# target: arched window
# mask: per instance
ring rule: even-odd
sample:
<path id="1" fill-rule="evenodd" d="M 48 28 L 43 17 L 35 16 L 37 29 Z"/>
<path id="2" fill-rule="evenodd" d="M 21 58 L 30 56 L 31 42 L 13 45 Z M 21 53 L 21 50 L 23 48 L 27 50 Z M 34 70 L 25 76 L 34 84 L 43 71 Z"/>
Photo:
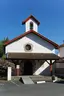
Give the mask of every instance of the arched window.
<path id="1" fill-rule="evenodd" d="M 30 28 L 32 31 L 33 27 L 33 22 L 30 22 Z"/>

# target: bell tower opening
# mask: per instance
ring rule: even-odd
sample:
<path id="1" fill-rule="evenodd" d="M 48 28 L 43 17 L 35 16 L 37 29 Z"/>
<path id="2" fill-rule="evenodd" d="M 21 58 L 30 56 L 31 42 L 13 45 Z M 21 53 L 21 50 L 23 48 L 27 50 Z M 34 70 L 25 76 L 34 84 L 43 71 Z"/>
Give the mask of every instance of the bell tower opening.
<path id="1" fill-rule="evenodd" d="M 33 30 L 33 22 L 30 22 L 30 30 Z"/>

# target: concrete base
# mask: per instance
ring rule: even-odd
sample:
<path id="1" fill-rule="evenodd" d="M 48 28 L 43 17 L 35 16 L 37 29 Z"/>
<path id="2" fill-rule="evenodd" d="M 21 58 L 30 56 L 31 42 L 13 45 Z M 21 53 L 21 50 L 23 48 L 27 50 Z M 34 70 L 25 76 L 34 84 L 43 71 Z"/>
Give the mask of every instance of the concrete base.
<path id="1" fill-rule="evenodd" d="M 46 83 L 46 81 L 38 81 L 37 84 Z"/>

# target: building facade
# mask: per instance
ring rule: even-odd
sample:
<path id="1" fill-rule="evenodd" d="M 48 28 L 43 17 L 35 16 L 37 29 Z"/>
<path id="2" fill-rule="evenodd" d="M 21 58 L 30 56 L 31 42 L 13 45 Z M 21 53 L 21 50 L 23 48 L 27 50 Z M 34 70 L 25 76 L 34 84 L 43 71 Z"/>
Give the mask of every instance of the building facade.
<path id="1" fill-rule="evenodd" d="M 54 61 L 60 58 L 55 54 L 55 50 L 56 48 L 57 50 L 59 45 L 45 37 L 46 36 L 42 36 L 38 31 L 38 27 L 40 23 L 35 17 L 31 15 L 32 16 L 30 16 L 25 20 L 21 23 L 24 24 L 25 24 L 25 30 L 24 34 L 22 34 L 19 36 L 5 43 L 5 54 L 7 59 L 13 62 L 14 62 L 16 70 L 16 71 L 13 72 L 14 74 L 19 75 L 38 75 L 40 74 L 45 75 L 49 75 L 51 74 L 50 71 L 52 67 L 51 66 L 52 64 L 50 63 L 56 62 Z"/>

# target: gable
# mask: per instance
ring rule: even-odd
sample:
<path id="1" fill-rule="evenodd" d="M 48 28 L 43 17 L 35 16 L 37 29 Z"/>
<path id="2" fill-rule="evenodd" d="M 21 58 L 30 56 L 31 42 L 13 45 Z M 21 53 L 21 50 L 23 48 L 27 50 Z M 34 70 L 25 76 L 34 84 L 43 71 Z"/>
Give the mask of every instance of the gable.
<path id="1" fill-rule="evenodd" d="M 22 24 L 25 24 L 29 19 L 33 19 L 39 26 L 40 22 L 32 15 L 30 15 L 27 19 L 22 22 Z"/>
<path id="2" fill-rule="evenodd" d="M 9 41 L 4 44 L 5 46 L 16 41 L 21 38 L 22 38 L 27 35 L 31 33 L 32 33 L 38 36 L 44 40 L 48 42 L 52 45 L 57 49 L 58 49 L 59 45 L 52 41 L 40 34 L 32 30 L 31 30 L 27 32 L 26 32 L 23 34 Z"/>
<path id="3" fill-rule="evenodd" d="M 9 44 L 5 47 L 5 53 L 6 53 L 10 52 L 8 53 L 13 52 L 17 52 L 15 53 L 19 52 L 17 53 L 27 52 L 40 53 L 52 53 L 54 49 L 54 46 L 48 42 L 41 38 L 37 35 L 33 33 L 29 33 L 31 34 L 28 34 L 22 38 L 19 39 Z M 25 50 L 25 46 L 26 44 L 30 44 L 32 46 L 32 50 L 28 51 Z"/>

